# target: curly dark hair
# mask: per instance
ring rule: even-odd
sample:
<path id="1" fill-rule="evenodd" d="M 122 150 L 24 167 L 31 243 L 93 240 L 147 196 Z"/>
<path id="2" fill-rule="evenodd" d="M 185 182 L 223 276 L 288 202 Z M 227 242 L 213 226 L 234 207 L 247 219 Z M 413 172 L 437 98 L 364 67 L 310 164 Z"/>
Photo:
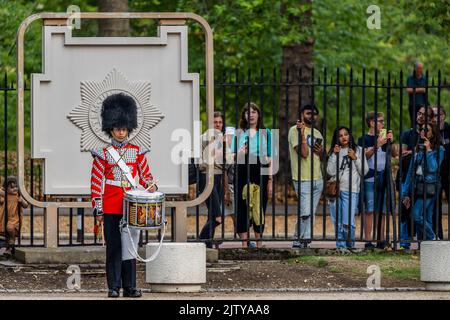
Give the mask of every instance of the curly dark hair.
<path id="1" fill-rule="evenodd" d="M 118 93 L 110 96 L 105 99 L 102 104 L 101 116 L 102 120 L 102 130 L 110 136 L 113 128 L 127 128 L 130 133 L 137 128 L 137 107 L 134 99 L 130 96 L 123 93 Z"/>

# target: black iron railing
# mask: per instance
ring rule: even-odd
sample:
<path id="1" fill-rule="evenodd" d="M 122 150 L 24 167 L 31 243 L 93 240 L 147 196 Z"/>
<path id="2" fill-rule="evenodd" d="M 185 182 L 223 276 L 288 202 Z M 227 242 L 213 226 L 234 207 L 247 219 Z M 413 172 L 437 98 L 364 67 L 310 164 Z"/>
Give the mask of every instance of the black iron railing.
<path id="1" fill-rule="evenodd" d="M 417 116 L 410 120 L 408 85 L 404 72 L 382 74 L 375 70 L 371 77 L 365 69 L 357 73 L 352 70 L 339 69 L 331 75 L 325 68 L 319 73 L 313 71 L 307 74 L 301 70 L 284 70 L 280 72 L 275 69 L 268 74 L 263 69 L 255 76 L 249 72 L 242 76 L 238 70 L 220 76 L 215 83 L 216 110 L 224 114 L 223 128 L 230 127 L 238 129 L 244 105 L 253 101 L 259 107 L 262 125 L 278 137 L 278 143 L 272 146 L 272 161 L 279 161 L 279 170 L 272 176 L 273 188 L 267 204 L 260 196 L 260 207 L 267 206 L 265 213 L 259 211 L 260 219 L 264 217 L 265 229 L 262 233 L 263 241 L 285 241 L 288 247 L 294 240 L 304 245 L 312 241 L 317 246 L 330 246 L 339 236 L 340 219 L 346 214 L 349 221 L 355 219 L 355 238 L 348 231 L 344 240 L 380 244 L 384 241 L 396 249 L 402 244 L 407 244 L 426 239 L 425 224 L 421 224 L 423 239 L 417 239 L 414 215 L 404 207 L 399 190 L 408 172 L 406 157 L 415 157 L 419 150 L 420 138 L 412 148 L 400 138 L 412 127 L 417 128 Z M 327 185 L 326 164 L 334 129 L 343 126 L 349 127 L 356 141 L 368 131 L 365 119 L 367 111 L 384 112 L 385 129 L 393 131 L 394 139 L 386 145 L 387 155 L 382 189 L 385 193 L 386 205 L 383 214 L 373 214 L 371 235 L 366 235 L 366 201 L 358 201 L 355 214 L 355 203 L 350 202 L 345 213 L 339 211 L 333 225 L 330 215 L 330 200 L 322 194 L 316 209 L 313 191 L 315 184 L 311 179 L 301 184 L 302 169 L 300 152 L 296 152 L 298 177 L 292 177 L 288 135 L 289 130 L 301 116 L 300 108 L 307 104 L 314 104 L 318 109 L 320 119 L 312 124 L 310 140 L 315 141 L 315 129 L 323 136 L 324 160 L 320 163 L 322 170 L 322 186 Z M 237 235 L 236 225 L 242 214 L 236 205 L 242 195 L 237 192 L 242 186 L 238 175 L 247 172 L 247 186 L 250 182 L 250 167 L 244 160 L 243 164 L 232 163 L 227 166 L 222 166 L 220 182 L 223 187 L 218 189 L 219 209 L 207 211 L 206 204 L 188 210 L 188 241 L 204 241 L 210 243 L 215 228 L 214 240 L 218 242 L 243 240 Z M 59 245 L 64 246 L 100 244 L 93 234 L 94 220 L 89 210 L 78 210 L 68 209 L 59 211 Z M 10 175 L 16 175 L 15 135 L 15 88 L 4 74 L 4 80 L 0 87 L 3 98 L 3 137 L 1 145 L 3 149 L 3 182 Z M 448 182 L 450 178 L 447 150 L 439 174 L 440 185 L 435 183 L 437 196 L 431 200 L 433 213 L 432 228 L 439 239 L 448 240 L 450 236 L 448 213 Z M 16 244 L 23 246 L 43 246 L 44 232 L 43 210 L 31 206 L 24 211 L 24 218 Z M 436 79 L 430 79 L 427 71 L 425 123 L 437 122 L 429 110 L 435 105 L 439 114 L 441 110 L 448 111 L 449 86 L 439 70 Z M 30 157 L 29 140 L 26 144 L 26 186 L 32 196 L 37 199 L 44 200 L 42 176 L 42 161 Z M 426 194 L 417 195 L 412 192 L 411 197 L 412 206 L 422 197 L 423 208 L 419 210 L 424 220 L 430 220 L 426 213 L 428 199 Z M 215 220 L 220 217 L 221 224 L 214 223 L 207 236 L 200 239 L 201 230 L 207 220 Z M 312 223 L 300 218 L 306 214 L 301 201 L 308 202 Z M 257 240 L 247 227 L 247 232 L 240 232 L 245 241 L 252 242 Z M 362 182 L 358 189 L 360 199 L 364 198 L 365 189 L 364 178 L 360 178 Z M 378 198 L 378 173 L 375 169 L 374 176 L 375 186 L 374 199 Z M 258 175 L 254 183 L 263 190 L 264 175 Z M 416 98 L 420 92 L 419 87 L 413 87 L 412 105 L 416 104 Z M 191 198 L 200 192 L 199 186 L 191 185 Z M 141 236 L 141 244 L 153 239 L 147 232 Z M 308 223 L 309 237 L 301 236 L 304 224 Z M 3 207 L 4 221 L 8 221 L 7 202 Z M 348 190 L 356 179 L 350 172 Z M 228 194 L 227 189 L 231 192 L 231 203 L 224 201 Z M 391 157 L 391 149 L 398 151 L 399 157 Z M 376 169 L 380 159 L 375 155 L 373 164 Z M 313 160 L 308 168 L 313 173 L 315 164 Z M 223 148 L 223 161 L 226 162 L 227 150 Z M 30 123 L 30 112 L 26 113 L 26 123 Z M 381 133 L 375 128 L 374 137 L 379 137 Z M 6 222 L 2 227 L 3 233 L 7 235 Z M 360 147 L 365 150 L 366 146 L 364 138 Z M 214 208 L 213 199 L 209 199 L 210 208 Z M 173 235 L 173 223 L 167 233 Z M 298 131 L 296 140 L 301 141 L 302 137 Z M 342 199 L 337 197 L 336 208 Z M 197 182 L 202 173 L 197 171 Z M 205 85 L 201 86 L 203 99 Z M 173 221 L 173 211 L 168 216 Z M 406 155 L 406 151 L 412 151 L 412 155 Z M 295 181 L 298 193 L 293 189 Z M 350 170 L 355 165 L 349 162 Z M 240 142 L 234 137 L 236 146 Z M 248 212 L 250 204 L 245 202 Z M 337 176 L 341 168 L 337 166 Z M 362 161 L 363 171 L 366 164 Z M 412 176 L 417 180 L 417 173 Z"/>

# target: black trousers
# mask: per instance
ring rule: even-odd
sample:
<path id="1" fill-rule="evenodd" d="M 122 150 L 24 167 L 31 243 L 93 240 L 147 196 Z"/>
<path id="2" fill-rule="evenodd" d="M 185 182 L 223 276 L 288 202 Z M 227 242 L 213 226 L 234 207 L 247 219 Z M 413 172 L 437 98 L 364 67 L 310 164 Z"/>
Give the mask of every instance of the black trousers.
<path id="1" fill-rule="evenodd" d="M 133 259 L 122 261 L 122 251 L 120 227 L 120 221 L 122 218 L 122 214 L 104 214 L 104 233 L 106 245 L 106 272 L 108 288 L 110 289 L 117 288 L 127 288 L 136 287 L 136 260 Z"/>
<path id="2" fill-rule="evenodd" d="M 414 226 L 412 215 L 412 205 L 408 208 L 401 202 L 400 215 L 400 223 L 406 223 L 407 229 L 407 235 L 412 238 L 417 231 L 413 228 Z M 407 173 L 409 169 L 411 158 L 411 156 L 403 157 L 401 164 L 402 174 L 400 177 L 400 171 L 397 172 L 396 181 L 396 186 L 397 190 L 401 190 L 402 186 L 406 180 Z M 412 229 L 413 234 L 410 234 Z"/>
<path id="3" fill-rule="evenodd" d="M 432 222 L 432 226 L 433 230 L 439 239 L 443 240 L 444 234 L 443 236 L 442 213 L 442 196 L 444 192 L 449 206 L 450 204 L 450 198 L 449 172 L 447 164 L 441 171 L 441 183 L 442 189 L 439 196 L 439 200 L 433 213 Z M 448 161 L 446 158 L 444 161 Z"/>
<path id="4" fill-rule="evenodd" d="M 209 239 L 205 243 L 208 248 L 212 248 L 212 240 L 215 234 L 215 228 L 221 224 L 216 221 L 216 217 L 221 217 L 222 203 L 222 195 L 223 191 L 222 180 L 222 176 L 223 175 L 219 174 L 214 176 L 214 183 L 212 191 L 210 195 L 206 201 L 206 205 L 208 209 L 208 217 L 207 221 L 201 231 L 199 235 L 199 239 Z M 206 185 L 206 174 L 200 173 L 199 178 L 199 191 L 202 192 Z"/>
<path id="5" fill-rule="evenodd" d="M 264 224 L 258 225 L 249 217 L 247 201 L 243 199 L 242 194 L 245 185 L 249 183 L 253 183 L 260 186 L 260 194 L 262 205 L 260 209 L 262 210 L 261 215 L 265 215 L 268 199 L 267 185 L 268 183 L 268 175 L 261 175 L 262 165 L 258 156 L 255 162 L 253 162 L 246 159 L 246 164 L 237 164 L 237 205 L 236 228 L 236 233 L 244 233 L 248 231 L 250 226 L 253 226 L 254 231 L 257 233 L 264 233 Z M 249 175 L 247 174 L 248 166 L 250 170 Z"/>

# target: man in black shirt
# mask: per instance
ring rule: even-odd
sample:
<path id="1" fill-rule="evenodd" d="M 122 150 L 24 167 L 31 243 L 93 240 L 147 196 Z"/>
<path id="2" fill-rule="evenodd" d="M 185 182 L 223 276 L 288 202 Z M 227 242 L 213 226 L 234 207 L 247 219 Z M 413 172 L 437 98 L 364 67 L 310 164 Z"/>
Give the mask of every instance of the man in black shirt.
<path id="1" fill-rule="evenodd" d="M 427 98 L 427 94 L 426 90 L 427 80 L 423 73 L 423 64 L 420 62 L 416 62 L 414 65 L 414 70 L 412 75 L 408 77 L 407 82 L 407 88 L 406 90 L 409 96 L 409 112 L 411 123 L 411 127 L 414 127 L 414 115 L 417 113 L 419 106 L 428 104 Z"/>

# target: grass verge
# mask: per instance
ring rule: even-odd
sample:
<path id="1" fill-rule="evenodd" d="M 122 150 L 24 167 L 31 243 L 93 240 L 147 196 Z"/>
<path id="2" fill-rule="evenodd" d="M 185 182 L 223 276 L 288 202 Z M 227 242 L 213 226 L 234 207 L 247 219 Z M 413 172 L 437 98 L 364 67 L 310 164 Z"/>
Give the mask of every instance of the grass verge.
<path id="1" fill-rule="evenodd" d="M 374 265 L 380 267 L 382 277 L 393 278 L 400 280 L 420 280 L 419 256 L 411 254 L 388 252 L 378 252 L 374 251 L 350 255 L 342 256 L 303 256 L 289 259 L 288 263 L 301 263 L 311 265 L 320 268 L 324 268 L 333 273 L 343 273 L 349 276 L 356 275 L 367 276 L 367 267 Z"/>

